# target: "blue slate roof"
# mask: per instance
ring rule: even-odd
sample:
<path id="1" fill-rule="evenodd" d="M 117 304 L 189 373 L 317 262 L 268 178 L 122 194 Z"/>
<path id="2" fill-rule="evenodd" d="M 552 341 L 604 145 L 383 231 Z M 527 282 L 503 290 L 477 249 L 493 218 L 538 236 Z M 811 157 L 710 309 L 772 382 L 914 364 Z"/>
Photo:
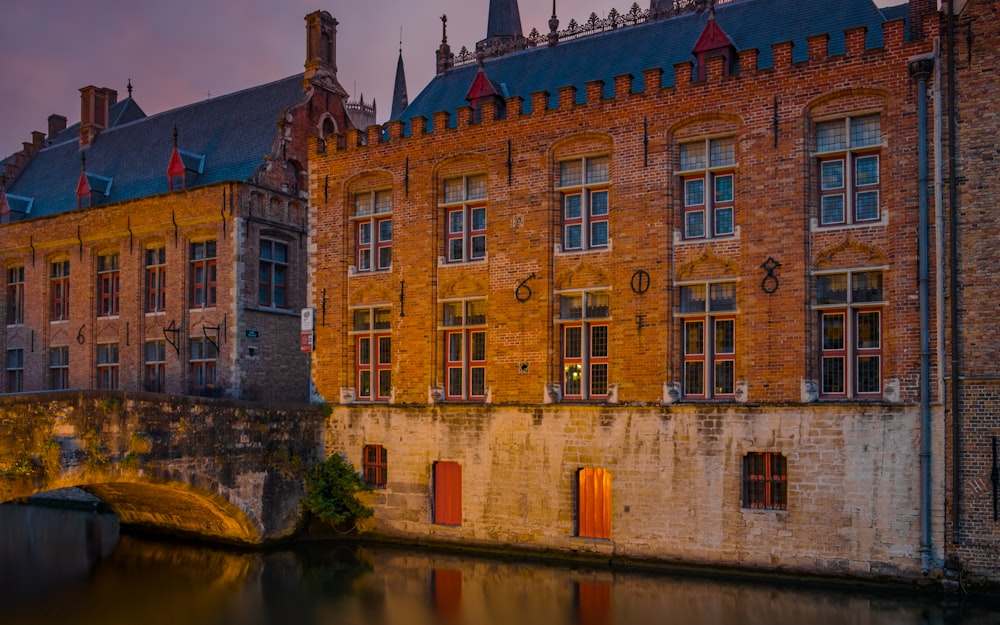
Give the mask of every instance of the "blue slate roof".
<path id="1" fill-rule="evenodd" d="M 100 176 L 111 180 L 107 196 L 97 196 L 101 204 L 131 200 L 169 191 L 167 171 L 173 149 L 173 130 L 178 129 L 178 148 L 192 159 L 204 157 L 201 173 L 188 178 L 188 188 L 227 181 L 249 181 L 273 150 L 278 133 L 276 123 L 287 109 L 304 101 L 303 75 L 299 74 L 278 81 L 192 104 L 147 117 L 131 98 L 116 103 L 109 111 L 112 125 L 100 133 L 88 148 L 80 149 L 78 123 L 59 134 L 29 162 L 22 173 L 7 189 L 6 193 L 31 199 L 29 219 L 77 209 L 76 187 L 81 175 L 81 153 L 85 152 L 87 177 Z"/>
<path id="2" fill-rule="evenodd" d="M 512 96 L 522 96 L 524 112 L 531 112 L 531 94 L 546 90 L 550 95 L 550 107 L 557 104 L 557 89 L 571 85 L 577 87 L 577 102 L 584 102 L 586 82 L 604 80 L 604 97 L 613 97 L 614 77 L 627 74 L 633 75 L 633 92 L 644 91 L 642 71 L 662 68 L 664 86 L 673 85 L 673 65 L 694 60 L 692 51 L 709 18 L 706 12 L 686 14 L 616 29 L 559 43 L 556 47 L 540 46 L 484 61 L 485 73 Z M 875 48 L 882 46 L 882 23 L 888 19 L 870 0 L 739 0 L 717 6 L 714 17 L 739 50 L 758 49 L 758 65 L 763 69 L 773 65 L 772 44 L 793 41 L 793 61 L 807 60 L 807 38 L 818 34 L 829 34 L 829 54 L 843 54 L 845 43 L 844 30 L 861 26 L 867 26 L 866 47 Z M 427 131 L 433 130 L 433 114 L 442 111 L 452 112 L 451 125 L 455 123 L 455 110 L 470 103 L 464 99 L 477 70 L 475 63 L 454 68 L 435 77 L 397 118 L 406 122 L 417 116 L 427 117 Z"/>

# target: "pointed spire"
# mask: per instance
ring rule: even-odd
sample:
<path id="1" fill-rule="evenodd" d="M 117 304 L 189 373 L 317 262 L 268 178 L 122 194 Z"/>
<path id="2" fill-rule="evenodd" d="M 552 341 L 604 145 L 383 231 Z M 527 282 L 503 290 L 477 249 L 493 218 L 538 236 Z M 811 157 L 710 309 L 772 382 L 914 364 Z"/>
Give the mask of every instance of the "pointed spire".
<path id="1" fill-rule="evenodd" d="M 398 119 L 408 104 L 408 99 L 402 55 L 402 44 L 400 44 L 400 49 L 397 64 L 392 102 L 391 106 L 390 119 Z"/>
<path id="2" fill-rule="evenodd" d="M 477 54 L 488 58 L 500 56 L 511 52 L 527 48 L 528 42 L 523 35 L 517 0 L 490 0 L 487 37 L 476 45 Z"/>
<path id="3" fill-rule="evenodd" d="M 131 81 L 129 77 L 127 84 L 127 89 L 128 97 L 131 98 L 132 96 L 133 91 L 133 87 Z"/>
<path id="4" fill-rule="evenodd" d="M 496 37 L 509 37 L 514 36 L 519 37 L 523 35 L 517 0 L 490 0 L 487 35 L 488 39 Z"/>

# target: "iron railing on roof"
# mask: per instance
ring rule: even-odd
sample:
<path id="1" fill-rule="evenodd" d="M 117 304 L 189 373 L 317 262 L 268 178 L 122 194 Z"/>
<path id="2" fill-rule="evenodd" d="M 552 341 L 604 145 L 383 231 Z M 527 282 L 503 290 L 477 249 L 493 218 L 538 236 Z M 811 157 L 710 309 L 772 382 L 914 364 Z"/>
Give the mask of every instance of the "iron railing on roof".
<path id="1" fill-rule="evenodd" d="M 561 42 L 628 27 L 654 20 L 665 19 L 681 15 L 705 11 L 711 6 L 715 6 L 739 2 L 745 0 L 674 0 L 657 9 L 642 9 L 636 1 L 627 13 L 620 13 L 613 7 L 605 18 L 600 18 L 595 11 L 586 21 L 580 24 L 573 18 L 565 29 L 557 31 L 557 40 Z M 551 33 L 541 33 L 534 27 L 525 38 L 525 44 L 509 50 L 491 50 L 490 56 L 498 55 L 520 49 L 535 47 L 548 44 Z M 477 61 L 477 52 L 464 46 L 454 57 L 454 66 L 466 65 Z"/>

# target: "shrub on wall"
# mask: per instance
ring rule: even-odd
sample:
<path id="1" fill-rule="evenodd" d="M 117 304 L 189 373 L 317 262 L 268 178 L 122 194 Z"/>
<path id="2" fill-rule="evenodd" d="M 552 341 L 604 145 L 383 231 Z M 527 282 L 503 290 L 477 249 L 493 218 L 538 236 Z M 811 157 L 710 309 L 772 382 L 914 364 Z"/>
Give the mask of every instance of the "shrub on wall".
<path id="1" fill-rule="evenodd" d="M 306 476 L 305 485 L 307 491 L 302 503 L 305 509 L 319 519 L 335 527 L 351 525 L 373 515 L 373 509 L 361 502 L 357 495 L 362 492 L 371 492 L 371 488 L 348 460 L 341 455 L 337 454 L 313 466 Z"/>

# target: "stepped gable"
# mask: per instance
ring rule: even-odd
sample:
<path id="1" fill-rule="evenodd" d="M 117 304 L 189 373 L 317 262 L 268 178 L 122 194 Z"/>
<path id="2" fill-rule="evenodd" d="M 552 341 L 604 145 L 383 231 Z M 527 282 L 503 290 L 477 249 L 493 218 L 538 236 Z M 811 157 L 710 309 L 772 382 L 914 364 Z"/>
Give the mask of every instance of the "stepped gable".
<path id="1" fill-rule="evenodd" d="M 664 70 L 663 86 L 673 86 L 673 68 L 676 64 L 695 61 L 693 51 L 709 19 L 707 12 L 686 14 L 606 31 L 602 33 L 562 42 L 552 47 L 540 46 L 483 61 L 486 73 L 510 95 L 524 99 L 524 113 L 531 113 L 531 93 L 548 92 L 550 108 L 557 105 L 559 88 L 576 86 L 576 103 L 585 102 L 587 82 L 604 80 L 604 97 L 613 97 L 615 77 L 630 74 L 634 77 L 633 91 L 643 91 L 642 71 L 658 68 Z M 829 34 L 829 55 L 843 54 L 845 50 L 844 30 L 866 26 L 866 48 L 879 48 L 883 42 L 882 24 L 889 20 L 870 0 L 738 0 L 716 6 L 715 19 L 739 51 L 758 49 L 758 68 L 763 69 L 773 66 L 772 44 L 793 42 L 793 62 L 804 61 L 808 56 L 807 37 Z M 427 118 L 426 132 L 433 131 L 433 114 L 442 111 L 451 113 L 449 124 L 455 126 L 457 109 L 467 105 L 466 96 L 478 70 L 476 63 L 455 67 L 436 76 L 396 119 L 406 122 L 405 134 L 409 134 L 409 121 L 418 115 Z"/>
<path id="2" fill-rule="evenodd" d="M 86 155 L 86 172 L 112 179 L 109 196 L 100 199 L 102 204 L 131 200 L 169 191 L 167 171 L 173 151 L 173 131 L 177 127 L 180 138 L 178 147 L 185 152 L 205 156 L 204 170 L 188 188 L 226 181 L 249 181 L 273 151 L 277 135 L 276 123 L 287 109 L 304 101 L 301 73 L 278 81 L 192 104 L 147 117 L 131 98 L 115 103 L 109 110 L 110 126 L 102 131 L 84 151 Z M 46 216 L 77 209 L 76 191 L 81 169 L 78 123 L 58 133 L 31 161 L 13 184 L 8 185 L 7 193 L 32 199 L 30 218 Z"/>

